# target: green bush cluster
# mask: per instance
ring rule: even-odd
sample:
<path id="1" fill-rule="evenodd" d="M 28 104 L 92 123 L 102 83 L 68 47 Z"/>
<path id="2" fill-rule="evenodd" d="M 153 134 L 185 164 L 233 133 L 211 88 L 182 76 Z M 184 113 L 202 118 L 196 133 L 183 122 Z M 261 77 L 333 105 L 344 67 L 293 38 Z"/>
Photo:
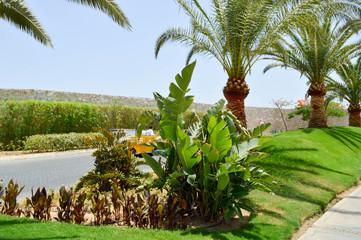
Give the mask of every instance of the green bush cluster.
<path id="1" fill-rule="evenodd" d="M 310 100 L 306 98 L 306 99 L 299 100 L 296 102 L 295 111 L 288 113 L 288 118 L 290 119 L 294 117 L 296 115 L 300 115 L 302 120 L 307 122 L 310 118 L 311 106 Z M 340 103 L 329 101 L 328 102 L 326 98 L 325 109 L 326 116 L 335 117 L 340 117 L 347 116 L 348 114 L 347 110 L 345 108 L 347 107 Z"/>
<path id="2" fill-rule="evenodd" d="M 94 127 L 98 127 L 107 129 L 118 128 L 128 128 L 133 129 L 137 127 L 137 117 L 142 113 L 151 109 L 148 108 L 140 108 L 121 105 L 102 105 L 82 103 L 64 102 L 46 102 L 29 100 L 27 101 L 12 101 L 0 101 L 0 142 L 3 150 L 13 150 L 18 148 L 26 137 L 38 134 L 48 134 L 78 132 L 76 133 L 89 132 L 93 132 Z M 160 126 L 154 125 L 155 130 Z"/>
<path id="3" fill-rule="evenodd" d="M 83 188 L 94 188 L 101 192 L 111 191 L 111 189 L 114 179 L 119 183 L 119 187 L 124 190 L 134 188 L 142 184 L 146 178 L 151 177 L 151 174 L 143 172 L 136 168 L 136 166 L 144 164 L 144 162 L 139 160 L 139 158 L 134 157 L 133 153 L 128 146 L 119 142 L 119 139 L 125 135 L 120 133 L 115 135 L 104 129 L 98 129 L 102 133 L 102 137 L 97 137 L 92 140 L 92 145 L 98 149 L 93 152 L 92 156 L 95 157 L 94 164 L 95 168 L 79 179 L 79 181 L 76 187 L 76 192 Z"/>
<path id="4" fill-rule="evenodd" d="M 24 149 L 29 150 L 41 152 L 50 151 L 61 151 L 79 149 L 84 149 L 91 148 L 93 140 L 97 136 L 101 136 L 101 133 L 70 133 L 66 134 L 57 134 L 35 135 L 27 137 L 24 143 Z"/>

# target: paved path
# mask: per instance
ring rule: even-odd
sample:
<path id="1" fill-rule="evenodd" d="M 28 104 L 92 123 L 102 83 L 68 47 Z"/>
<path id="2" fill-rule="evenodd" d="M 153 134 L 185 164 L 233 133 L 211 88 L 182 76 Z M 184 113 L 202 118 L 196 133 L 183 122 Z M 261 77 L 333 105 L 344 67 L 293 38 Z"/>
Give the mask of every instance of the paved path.
<path id="1" fill-rule="evenodd" d="M 25 186 L 24 191 L 20 194 L 19 199 L 23 199 L 31 196 L 31 187 L 35 190 L 39 187 L 58 189 L 63 185 L 68 186 L 74 186 L 77 180 L 89 171 L 94 168 L 93 163 L 94 159 L 91 155 L 92 151 L 87 150 L 85 151 L 77 151 L 58 153 L 32 154 L 26 155 L 4 157 L 0 157 L 0 180 L 2 179 L 6 186 L 11 178 L 21 186 Z M 145 171 L 149 171 L 149 167 L 145 166 L 140 166 L 139 168 Z"/>
<path id="2" fill-rule="evenodd" d="M 309 228 L 305 234 L 298 239 L 301 240 L 361 240 L 361 186 L 348 196 L 346 197 L 325 213 L 320 219 L 315 222 L 311 228 Z"/>

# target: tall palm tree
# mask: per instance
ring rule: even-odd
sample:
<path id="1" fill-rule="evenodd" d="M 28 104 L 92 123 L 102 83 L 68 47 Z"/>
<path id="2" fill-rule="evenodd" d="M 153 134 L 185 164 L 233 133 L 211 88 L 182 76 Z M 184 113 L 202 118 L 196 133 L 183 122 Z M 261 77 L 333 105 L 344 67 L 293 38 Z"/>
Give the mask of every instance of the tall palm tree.
<path id="1" fill-rule="evenodd" d="M 309 0 L 290 0 L 280 1 L 258 0 L 210 0 L 212 12 L 208 13 L 201 5 L 198 0 L 176 0 L 181 7 L 191 19 L 191 26 L 188 28 L 171 28 L 162 33 L 156 42 L 155 51 L 156 58 L 160 50 L 167 42 L 179 42 L 191 48 L 187 58 L 187 64 L 195 54 L 200 54 L 214 57 L 222 65 L 228 76 L 227 83 L 223 90 L 224 95 L 228 102 L 227 107 L 238 119 L 246 128 L 246 119 L 244 105 L 244 101 L 249 93 L 249 89 L 246 83 L 246 78 L 255 63 L 259 60 L 261 55 L 276 41 L 277 41 L 287 28 L 293 26 L 296 21 L 306 21 L 305 17 L 312 12 L 316 12 L 316 6 L 320 7 L 321 4 L 328 4 L 328 7 L 339 7 L 344 6 L 347 1 Z"/>
<path id="2" fill-rule="evenodd" d="M 361 118 L 360 116 L 361 108 L 360 104 L 361 100 L 361 58 L 360 56 L 355 64 L 349 63 L 342 65 L 337 71 L 338 74 L 342 81 L 343 82 L 338 82 L 332 79 L 328 80 L 326 85 L 329 92 L 328 95 L 334 98 L 338 98 L 342 101 L 344 98 L 349 104 L 348 110 L 349 114 L 349 126 L 357 127 L 361 127 Z"/>
<path id="3" fill-rule="evenodd" d="M 45 45 L 52 46 L 50 38 L 40 23 L 23 0 L 0 0 L 0 18 L 12 23 L 17 27 L 26 32 L 40 42 Z M 125 28 L 129 29 L 131 27 L 127 18 L 121 10 L 114 0 L 67 0 L 70 2 L 78 3 L 84 5 L 95 8 L 103 12 L 112 18 L 114 22 Z"/>
<path id="4" fill-rule="evenodd" d="M 274 44 L 270 50 L 266 54 L 265 59 L 270 59 L 276 62 L 267 66 L 264 70 L 265 72 L 274 67 L 280 67 L 291 68 L 298 71 L 308 79 L 309 88 L 307 93 L 311 96 L 311 109 L 308 127 L 313 128 L 327 128 L 327 123 L 324 105 L 325 105 L 324 96 L 327 91 L 324 82 L 330 75 L 335 70 L 355 56 L 361 49 L 360 43 L 346 44 L 347 41 L 353 36 L 354 32 L 349 26 L 341 26 L 340 22 L 332 23 L 331 17 L 325 16 L 322 21 L 315 18 L 312 22 L 312 18 L 307 22 L 310 24 L 304 24 L 288 32 L 288 37 Z M 289 44 L 288 40 L 291 40 Z"/>

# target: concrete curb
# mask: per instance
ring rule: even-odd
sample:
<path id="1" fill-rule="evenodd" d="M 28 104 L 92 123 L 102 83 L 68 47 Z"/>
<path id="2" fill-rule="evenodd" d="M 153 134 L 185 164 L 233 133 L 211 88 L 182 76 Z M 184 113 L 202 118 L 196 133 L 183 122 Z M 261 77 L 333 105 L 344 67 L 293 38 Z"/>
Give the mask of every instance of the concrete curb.
<path id="1" fill-rule="evenodd" d="M 36 158 L 47 157 L 63 155 L 69 155 L 86 153 L 95 151 L 95 149 L 85 149 L 81 150 L 74 150 L 58 152 L 53 152 L 39 153 L 35 153 L 16 155 L 10 155 L 0 156 L 0 161 L 11 161 L 27 159 L 32 159 Z"/>

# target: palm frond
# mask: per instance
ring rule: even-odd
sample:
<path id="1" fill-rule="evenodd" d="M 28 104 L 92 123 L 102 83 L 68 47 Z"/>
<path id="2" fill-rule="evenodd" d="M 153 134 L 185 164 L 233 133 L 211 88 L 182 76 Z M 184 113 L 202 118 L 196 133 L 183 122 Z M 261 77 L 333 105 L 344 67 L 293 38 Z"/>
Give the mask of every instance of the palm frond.
<path id="1" fill-rule="evenodd" d="M 322 82 L 326 80 L 332 72 L 344 64 L 350 61 L 350 59 L 361 52 L 361 43 L 347 44 L 355 32 L 349 27 L 341 26 L 340 22 L 332 23 L 332 15 L 327 12 L 322 20 L 317 19 L 315 15 L 307 24 L 303 24 L 294 29 L 288 30 L 287 35 L 292 41 L 286 44 L 284 40 L 273 44 L 267 54 L 269 58 L 277 62 L 280 62 L 287 66 L 296 70 L 307 77 L 309 82 Z"/>
<path id="2" fill-rule="evenodd" d="M 45 30 L 41 25 L 37 18 L 33 14 L 27 5 L 21 0 L 0 0 L 0 18 L 12 23 L 17 27 L 26 32 L 44 45 L 48 45 L 52 47 L 51 39 L 47 34 Z"/>
<path id="3" fill-rule="evenodd" d="M 108 15 L 108 16 L 112 18 L 112 20 L 124 28 L 130 30 L 131 26 L 128 19 L 118 5 L 114 0 L 67 0 L 67 1 L 76 3 L 92 7 L 101 11 Z"/>
<path id="4" fill-rule="evenodd" d="M 327 82 L 327 87 L 329 91 L 329 94 L 340 99 L 345 99 L 351 104 L 355 104 L 361 102 L 361 70 L 360 66 L 361 60 L 360 62 L 361 57 L 359 57 L 356 64 L 352 64 L 351 62 L 347 62 L 337 69 L 337 73 L 341 80 L 341 83 L 333 79 L 329 79 Z"/>

